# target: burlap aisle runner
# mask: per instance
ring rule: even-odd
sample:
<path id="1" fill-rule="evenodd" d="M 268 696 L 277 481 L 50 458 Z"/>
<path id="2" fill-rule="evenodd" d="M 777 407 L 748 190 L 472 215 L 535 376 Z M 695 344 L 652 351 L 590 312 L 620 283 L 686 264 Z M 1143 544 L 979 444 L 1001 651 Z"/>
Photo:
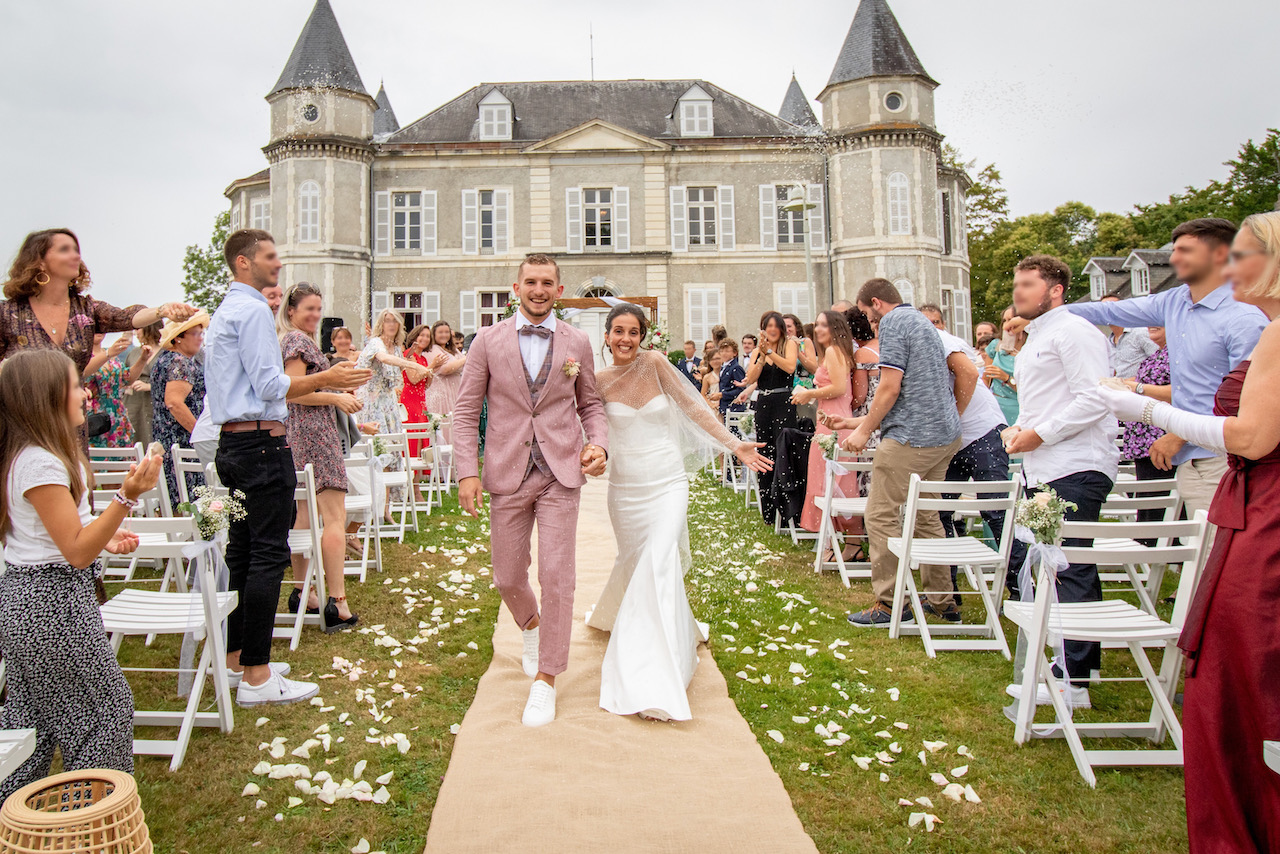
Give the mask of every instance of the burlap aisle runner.
<path id="1" fill-rule="evenodd" d="M 746 723 L 728 696 L 725 681 L 705 647 L 689 693 L 695 720 L 682 723 L 653 723 L 609 714 L 598 707 L 601 663 L 609 636 L 585 626 L 583 616 L 605 584 L 616 553 L 606 507 L 606 482 L 594 479 L 583 490 L 577 549 L 578 582 L 569 670 L 557 679 L 557 720 L 541 729 L 525 729 L 520 721 L 530 682 L 520 669 L 520 634 L 506 608 L 501 609 L 494 637 L 494 659 L 463 722 L 431 820 L 426 849 L 429 854 L 464 854 L 468 852 L 698 852 L 817 852 L 794 811 L 786 791 Z"/>

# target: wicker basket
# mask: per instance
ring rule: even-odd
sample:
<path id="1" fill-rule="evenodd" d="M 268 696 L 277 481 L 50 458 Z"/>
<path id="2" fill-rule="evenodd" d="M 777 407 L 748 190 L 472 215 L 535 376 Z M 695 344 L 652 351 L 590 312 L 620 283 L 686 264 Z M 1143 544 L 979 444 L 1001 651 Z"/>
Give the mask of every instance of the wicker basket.
<path id="1" fill-rule="evenodd" d="M 152 847 L 135 781 L 131 775 L 119 771 L 89 769 L 64 773 L 29 784 L 12 794 L 0 808 L 0 854 L 29 854 L 52 851 L 83 852 L 87 854 L 152 854 Z"/>

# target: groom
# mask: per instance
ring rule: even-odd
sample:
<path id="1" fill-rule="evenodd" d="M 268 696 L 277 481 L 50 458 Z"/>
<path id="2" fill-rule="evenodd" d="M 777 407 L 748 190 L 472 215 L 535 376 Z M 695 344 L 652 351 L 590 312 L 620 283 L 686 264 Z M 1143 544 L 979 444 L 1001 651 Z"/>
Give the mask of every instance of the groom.
<path id="1" fill-rule="evenodd" d="M 454 454 L 459 474 L 459 499 L 463 510 L 475 517 L 482 505 L 481 488 L 491 493 L 491 553 L 494 583 L 523 633 L 523 668 L 534 679 L 522 723 L 537 727 L 555 719 L 555 677 L 567 668 L 575 585 L 575 543 L 580 494 L 586 475 L 598 476 L 604 473 L 607 449 L 606 417 L 595 385 L 593 352 L 586 334 L 555 318 L 554 304 L 563 292 L 557 263 L 545 254 L 531 254 L 521 263 L 513 290 L 521 305 L 513 317 L 482 330 L 472 343 L 453 415 Z M 531 531 L 536 520 L 539 532 L 539 578 L 542 611 L 529 583 Z M 487 396 L 489 410 L 483 485 L 478 476 L 478 426 L 481 407 Z"/>

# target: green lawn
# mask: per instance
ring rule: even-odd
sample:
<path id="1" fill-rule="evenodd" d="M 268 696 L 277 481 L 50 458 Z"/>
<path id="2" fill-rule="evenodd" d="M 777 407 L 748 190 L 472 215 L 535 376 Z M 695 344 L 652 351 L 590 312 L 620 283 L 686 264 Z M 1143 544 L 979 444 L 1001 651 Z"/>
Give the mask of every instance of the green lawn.
<path id="1" fill-rule="evenodd" d="M 917 849 L 953 852 L 1174 852 L 1186 849 L 1181 771 L 1162 769 L 1101 770 L 1096 792 L 1081 781 L 1063 741 L 1039 741 L 1018 749 L 1001 708 L 1013 668 L 995 653 L 946 653 L 928 660 L 917 638 L 891 642 L 885 631 L 848 628 L 843 613 L 869 604 L 868 584 L 846 590 L 835 575 L 814 576 L 810 552 L 774 535 L 741 500 L 704 479 L 696 485 L 690 511 L 694 565 L 687 584 L 696 614 L 712 625 L 712 647 L 735 700 L 789 790 L 803 824 L 823 854 Z M 488 583 L 487 526 L 458 515 L 456 503 L 446 502 L 445 513 L 423 518 L 423 531 L 402 546 L 387 542 L 386 571 L 348 589 L 366 631 L 325 636 L 309 628 L 297 653 L 276 646 L 300 678 L 321 679 L 321 706 L 303 705 L 259 711 L 237 710 L 235 732 L 196 731 L 184 767 L 171 774 L 164 759 L 139 757 L 136 774 L 157 852 L 346 852 L 364 837 L 373 851 L 420 852 L 453 742 L 450 726 L 460 722 L 489 663 L 498 596 Z M 295 790 L 293 780 L 272 780 L 250 773 L 258 762 L 299 762 L 345 779 L 366 759 L 366 781 L 393 771 L 388 805 L 340 800 L 331 807 Z M 964 765 L 982 804 L 950 802 L 928 775 Z M 331 749 L 313 748 L 310 759 L 270 759 L 260 746 L 282 736 L 292 751 L 324 724 L 330 726 Z M 1092 691 L 1097 715 L 1137 711 L 1141 687 L 1106 685 Z M 165 665 L 176 658 L 176 637 L 145 649 L 140 638 L 127 641 L 121 655 L 126 666 Z M 170 680 L 130 674 L 141 707 L 155 707 L 173 688 Z M 892 766 L 861 771 L 853 758 L 886 750 L 892 740 L 903 749 Z M 813 725 L 835 720 L 851 738 L 838 748 L 825 745 Z M 931 834 L 907 825 L 911 811 L 932 812 L 942 821 Z M 924 740 L 948 742 L 922 766 L 916 756 Z M 396 732 L 409 737 L 408 753 L 374 742 Z M 898 807 L 898 798 L 931 797 L 933 809 Z M 408 641 L 437 625 L 447 626 L 410 649 Z M 1106 673 L 1120 673 L 1122 657 L 1108 655 Z M 258 797 L 240 796 L 249 781 L 261 786 Z M 841 717 L 855 703 L 868 712 Z M 793 685 L 792 662 L 805 668 Z M 961 744 L 971 749 L 972 759 L 956 755 Z M 347 677 L 352 666 L 364 670 L 354 682 Z"/>

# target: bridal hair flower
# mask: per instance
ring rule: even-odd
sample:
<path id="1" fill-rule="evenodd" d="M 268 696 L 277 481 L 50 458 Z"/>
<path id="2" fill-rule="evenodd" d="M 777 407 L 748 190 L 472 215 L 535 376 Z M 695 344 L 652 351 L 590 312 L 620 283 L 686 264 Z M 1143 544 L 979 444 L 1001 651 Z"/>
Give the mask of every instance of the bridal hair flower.
<path id="1" fill-rule="evenodd" d="M 580 367 L 577 361 L 572 358 L 567 358 L 563 366 L 563 372 L 566 377 L 572 379 L 578 376 L 580 372 Z"/>

